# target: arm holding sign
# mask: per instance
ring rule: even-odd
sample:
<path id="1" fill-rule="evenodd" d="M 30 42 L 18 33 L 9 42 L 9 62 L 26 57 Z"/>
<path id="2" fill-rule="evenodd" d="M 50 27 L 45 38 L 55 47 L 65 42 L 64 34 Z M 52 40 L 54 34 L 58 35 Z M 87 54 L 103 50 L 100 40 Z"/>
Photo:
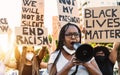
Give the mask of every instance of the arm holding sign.
<path id="1" fill-rule="evenodd" d="M 115 63 L 117 59 L 117 57 L 118 47 L 120 46 L 120 42 L 114 42 L 113 47 L 113 48 L 110 53 L 109 58 L 113 64 L 114 63 Z"/>
<path id="2" fill-rule="evenodd" d="M 109 57 L 112 62 L 115 63 L 116 59 L 118 63 L 118 69 L 119 67 L 118 71 L 118 75 L 120 75 L 120 42 L 115 42 L 113 46 L 113 48 L 110 55 L 112 56 Z"/>
<path id="3" fill-rule="evenodd" d="M 47 63 L 43 62 L 42 63 L 42 59 L 43 59 L 45 55 L 47 50 L 46 51 L 46 46 L 42 46 L 42 48 L 39 53 L 37 57 L 38 57 L 39 61 L 38 61 L 40 65 L 40 68 L 47 68 Z"/>
<path id="4" fill-rule="evenodd" d="M 13 50 L 9 51 L 8 51 L 7 55 L 5 57 L 4 62 L 5 66 L 9 68 L 13 68 L 16 69 L 17 68 L 17 64 L 16 61 L 18 60 L 14 60 L 14 62 L 12 59 L 12 63 L 10 59 L 12 53 L 10 52 Z M 18 55 L 17 54 L 17 56 L 18 56 Z"/>
<path id="5" fill-rule="evenodd" d="M 14 50 L 14 54 L 16 62 L 12 63 L 10 63 L 10 59 L 9 61 L 8 59 L 9 63 L 8 61 L 5 65 L 10 68 L 14 68 L 18 69 L 19 67 L 20 62 L 19 64 L 20 60 L 20 57 L 21 55 L 17 45 L 15 43 L 14 48 L 15 46 Z M 25 48 L 26 47 L 23 47 L 23 52 Z"/>
<path id="6" fill-rule="evenodd" d="M 15 57 L 17 61 L 20 59 L 20 53 L 17 46 L 16 48 L 15 46 Z"/>

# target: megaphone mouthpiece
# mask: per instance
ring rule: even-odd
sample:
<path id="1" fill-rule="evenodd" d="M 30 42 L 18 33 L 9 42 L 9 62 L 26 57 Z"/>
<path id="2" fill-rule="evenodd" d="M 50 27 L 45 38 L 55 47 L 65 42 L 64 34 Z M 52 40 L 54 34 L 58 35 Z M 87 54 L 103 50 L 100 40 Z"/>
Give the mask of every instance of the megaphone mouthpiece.
<path id="1" fill-rule="evenodd" d="M 73 47 L 76 51 L 78 48 L 81 44 L 77 42 L 72 42 Z"/>

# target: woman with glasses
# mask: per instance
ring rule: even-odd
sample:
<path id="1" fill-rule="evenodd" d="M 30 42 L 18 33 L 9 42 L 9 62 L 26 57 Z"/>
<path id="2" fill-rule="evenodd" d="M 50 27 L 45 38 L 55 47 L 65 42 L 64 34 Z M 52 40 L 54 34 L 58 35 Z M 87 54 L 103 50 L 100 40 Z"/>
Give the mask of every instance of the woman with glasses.
<path id="1" fill-rule="evenodd" d="M 72 44 L 73 42 L 77 42 L 81 43 L 81 32 L 77 25 L 70 23 L 68 23 L 62 27 L 60 32 L 59 34 L 58 45 L 55 51 L 56 52 L 53 52 L 50 56 L 50 58 L 48 64 L 48 69 L 49 75 L 64 75 L 62 74 L 67 75 L 102 75 L 102 74 L 97 65 L 93 57 L 89 62 L 85 62 L 83 63 L 77 60 L 77 58 L 75 56 L 75 51 Z"/>

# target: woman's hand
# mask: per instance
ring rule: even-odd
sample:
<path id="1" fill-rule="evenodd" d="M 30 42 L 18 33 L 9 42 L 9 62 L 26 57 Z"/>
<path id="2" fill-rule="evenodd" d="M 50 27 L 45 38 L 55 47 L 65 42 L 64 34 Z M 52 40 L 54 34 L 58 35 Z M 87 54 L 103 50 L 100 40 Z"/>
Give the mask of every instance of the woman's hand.
<path id="1" fill-rule="evenodd" d="M 69 62 L 69 65 L 72 67 L 76 65 L 82 65 L 83 63 L 76 58 L 74 54 Z"/>

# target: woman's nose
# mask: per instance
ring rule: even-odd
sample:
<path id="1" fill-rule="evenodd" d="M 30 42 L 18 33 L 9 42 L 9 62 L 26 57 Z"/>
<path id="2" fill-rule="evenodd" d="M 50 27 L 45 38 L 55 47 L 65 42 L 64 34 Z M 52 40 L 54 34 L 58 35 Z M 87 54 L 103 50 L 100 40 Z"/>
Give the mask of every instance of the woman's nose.
<path id="1" fill-rule="evenodd" d="M 75 35 L 71 35 L 71 38 L 74 39 L 75 37 Z"/>

